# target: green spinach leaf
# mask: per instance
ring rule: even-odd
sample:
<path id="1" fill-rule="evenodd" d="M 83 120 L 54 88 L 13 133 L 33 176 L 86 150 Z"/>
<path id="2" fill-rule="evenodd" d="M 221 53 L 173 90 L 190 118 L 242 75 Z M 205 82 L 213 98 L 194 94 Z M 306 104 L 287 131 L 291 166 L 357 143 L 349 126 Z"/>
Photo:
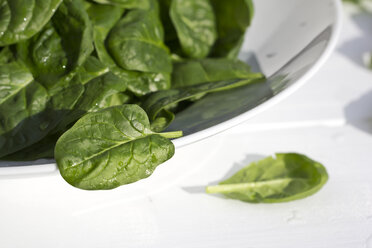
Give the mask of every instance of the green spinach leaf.
<path id="1" fill-rule="evenodd" d="M 0 47 L 16 43 L 20 41 L 25 40 L 31 37 L 41 30 L 50 19 L 62 1 L 63 0 L 0 0 Z"/>
<path id="2" fill-rule="evenodd" d="M 211 0 L 212 5 L 216 16 L 218 38 L 213 48 L 211 55 L 213 57 L 221 57 L 236 58 L 238 54 L 243 41 L 245 32 L 250 25 L 253 17 L 254 11 L 252 0 L 231 0 L 227 1 L 215 0 Z"/>
<path id="3" fill-rule="evenodd" d="M 0 157 L 16 151 L 17 149 L 25 147 L 29 144 L 29 140 L 33 138 L 44 126 L 43 117 L 39 115 L 45 110 L 49 97 L 45 88 L 33 79 L 32 75 L 27 69 L 27 68 L 16 62 L 11 63 L 0 66 L 0 129 Z M 22 132 L 23 128 L 28 131 Z"/>
<path id="4" fill-rule="evenodd" d="M 244 168 L 228 179 L 215 186 L 210 186 L 206 188 L 207 193 L 220 193 L 225 195 L 226 197 L 243 201 L 255 203 L 272 203 L 285 202 L 304 198 L 313 194 L 321 189 L 328 179 L 328 175 L 323 165 L 303 155 L 294 153 L 287 154 L 276 154 L 276 158 L 269 157 L 257 162 L 255 162 Z"/>
<path id="5" fill-rule="evenodd" d="M 145 72 L 139 72 L 138 70 L 132 71 L 121 68 L 114 60 L 108 52 L 105 45 L 107 36 L 110 31 L 120 19 L 123 13 L 122 9 L 107 5 L 107 6 L 93 5 L 87 10 L 94 23 L 94 41 L 97 54 L 101 61 L 109 67 L 112 72 L 126 82 L 130 91 L 139 96 L 142 96 L 155 91 L 162 90 L 170 88 L 170 73 L 158 72 L 151 73 Z"/>
<path id="6" fill-rule="evenodd" d="M 76 187 L 88 190 L 111 189 L 126 184 L 132 183 L 147 177 L 151 175 L 158 165 L 164 162 L 172 157 L 174 153 L 174 146 L 167 138 L 175 138 L 180 136 L 179 132 L 171 133 L 157 134 L 150 130 L 150 124 L 146 114 L 138 105 L 124 105 L 105 109 L 95 113 L 90 113 L 81 118 L 71 129 L 61 136 L 56 145 L 55 152 L 55 157 L 62 176 L 67 182 Z"/>
<path id="7" fill-rule="evenodd" d="M 84 63 L 93 50 L 93 32 L 92 25 L 81 1 L 82 0 L 65 0 L 60 6 L 53 17 L 51 22 L 39 33 L 32 38 L 24 42 L 17 44 L 17 54 L 18 58 L 25 62 L 33 74 L 35 79 L 48 88 L 50 88 L 64 76 Z"/>
<path id="8" fill-rule="evenodd" d="M 260 73 L 253 73 L 250 68 L 250 66 L 243 62 L 238 60 L 224 59 L 226 58 L 218 59 L 209 59 L 193 60 L 186 60 L 174 63 L 173 65 L 174 69 L 172 75 L 172 88 L 177 88 L 184 87 L 207 82 L 211 82 L 235 79 L 254 79 L 261 78 L 263 75 Z"/>
<path id="9" fill-rule="evenodd" d="M 107 39 L 108 51 L 117 64 L 122 68 L 128 70 L 133 70 L 145 72 L 156 72 L 171 73 L 172 69 L 170 56 L 167 47 L 163 44 L 164 37 L 164 33 L 157 10 L 132 10 L 119 21 L 111 31 Z"/>
<path id="10" fill-rule="evenodd" d="M 183 52 L 186 56 L 193 58 L 204 58 L 209 54 L 213 45 L 217 38 L 216 18 L 214 14 L 213 9 L 209 0 L 172 0 L 170 7 L 170 16 L 177 33 Z"/>

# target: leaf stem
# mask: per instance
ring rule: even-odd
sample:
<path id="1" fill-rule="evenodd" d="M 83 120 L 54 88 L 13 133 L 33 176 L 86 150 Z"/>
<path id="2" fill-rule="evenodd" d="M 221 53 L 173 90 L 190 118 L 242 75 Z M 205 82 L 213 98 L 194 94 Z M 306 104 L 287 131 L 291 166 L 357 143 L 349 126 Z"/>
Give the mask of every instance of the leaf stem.
<path id="1" fill-rule="evenodd" d="M 246 183 L 242 184 L 230 184 L 220 185 L 210 186 L 206 187 L 206 193 L 212 194 L 221 193 L 229 193 L 233 191 L 248 189 L 254 187 L 254 184 L 256 183 Z"/>
<path id="2" fill-rule="evenodd" d="M 267 186 L 276 187 L 279 185 L 283 184 L 287 184 L 292 181 L 294 180 L 290 178 L 283 178 L 281 179 L 277 179 L 268 181 L 256 182 L 245 183 L 229 184 L 222 184 L 213 186 L 209 186 L 206 188 L 206 192 L 211 194 L 220 193 L 229 193 L 237 191 L 250 190 L 256 188 L 264 187 Z"/>
<path id="3" fill-rule="evenodd" d="M 183 136 L 183 132 L 181 131 L 175 131 L 173 132 L 159 133 L 160 136 L 170 139 L 173 139 L 178 138 Z"/>

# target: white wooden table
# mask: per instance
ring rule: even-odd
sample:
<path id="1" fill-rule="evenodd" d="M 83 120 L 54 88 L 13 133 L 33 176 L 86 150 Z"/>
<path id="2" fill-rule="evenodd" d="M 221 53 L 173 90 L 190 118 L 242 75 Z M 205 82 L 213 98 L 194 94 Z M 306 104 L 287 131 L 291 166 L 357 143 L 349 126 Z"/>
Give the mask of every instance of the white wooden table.
<path id="1" fill-rule="evenodd" d="M 0 182 L 0 247 L 116 247 L 162 247 L 194 247 L 299 248 L 335 247 L 340 248 L 372 248 L 372 72 L 363 66 L 363 54 L 372 50 L 372 18 L 365 14 L 356 14 L 349 8 L 345 18 L 342 36 L 336 51 L 321 70 L 299 91 L 279 104 L 236 128 L 191 146 L 180 149 L 172 162 L 163 166 L 173 166 L 169 174 L 177 176 L 157 189 L 149 190 L 145 187 L 136 187 L 132 194 L 126 189 L 102 193 L 83 193 L 68 186 L 57 188 L 54 184 L 66 185 L 53 168 L 42 176 L 23 178 L 3 178 Z M 218 181 L 252 161 L 278 152 L 296 152 L 305 154 L 325 165 L 331 177 L 323 189 L 312 197 L 288 203 L 266 205 L 262 204 L 249 204 L 203 193 L 204 187 Z M 167 181 L 166 169 L 160 168 L 154 176 Z"/>

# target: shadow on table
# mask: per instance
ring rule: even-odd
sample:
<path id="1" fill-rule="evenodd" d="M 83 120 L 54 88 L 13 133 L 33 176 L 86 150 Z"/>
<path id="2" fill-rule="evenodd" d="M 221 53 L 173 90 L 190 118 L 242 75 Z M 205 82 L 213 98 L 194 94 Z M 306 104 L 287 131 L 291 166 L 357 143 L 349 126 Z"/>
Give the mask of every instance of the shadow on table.
<path id="1" fill-rule="evenodd" d="M 372 91 L 370 91 L 365 94 L 360 97 L 360 98 L 353 101 L 346 106 L 344 110 L 345 117 L 348 123 L 357 128 L 361 130 L 370 134 L 372 134 Z"/>
<path id="2" fill-rule="evenodd" d="M 206 185 L 190 186 L 186 187 L 182 187 L 183 190 L 191 194 L 196 194 L 205 193 L 205 190 L 207 186 L 211 186 L 219 184 L 220 182 L 225 180 L 229 178 L 243 168 L 247 166 L 251 163 L 262 159 L 266 157 L 265 156 L 257 154 L 247 154 L 245 158 L 241 161 L 237 162 L 234 163 L 229 171 L 221 178 L 215 181 L 210 182 Z M 223 198 L 223 196 L 221 195 L 212 195 L 219 198 Z"/>
<path id="3" fill-rule="evenodd" d="M 350 59 L 355 63 L 360 66 L 367 69 L 366 64 L 364 60 L 364 55 L 372 53 L 372 14 L 365 12 L 361 12 L 356 14 L 351 17 L 354 24 L 358 26 L 358 28 L 362 31 L 362 35 L 354 39 L 346 41 L 339 47 L 338 51 Z"/>

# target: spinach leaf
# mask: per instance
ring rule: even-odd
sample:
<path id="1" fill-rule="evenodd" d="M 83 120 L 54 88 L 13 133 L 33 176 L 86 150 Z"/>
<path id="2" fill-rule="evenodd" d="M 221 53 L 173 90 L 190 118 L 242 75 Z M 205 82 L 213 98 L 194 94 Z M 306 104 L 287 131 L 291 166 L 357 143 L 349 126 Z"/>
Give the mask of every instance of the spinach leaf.
<path id="1" fill-rule="evenodd" d="M 174 153 L 174 145 L 166 138 L 175 138 L 180 136 L 180 132 L 157 134 L 150 130 L 150 124 L 146 114 L 138 105 L 125 105 L 108 108 L 95 113 L 90 113 L 81 118 L 71 129 L 61 136 L 56 145 L 55 152 L 55 157 L 62 176 L 67 182 L 76 187 L 88 190 L 111 189 L 126 184 L 132 183 L 147 177 L 151 175 L 158 165 L 164 162 L 172 157 Z"/>
<path id="2" fill-rule="evenodd" d="M 193 60 L 186 60 L 174 63 L 173 66 L 174 69 L 172 75 L 172 88 L 178 88 L 202 83 L 235 79 L 254 79 L 262 77 L 262 73 L 253 73 L 250 68 L 247 64 L 241 61 L 222 58 L 220 59 L 209 59 Z"/>
<path id="3" fill-rule="evenodd" d="M 170 8 L 170 16 L 177 33 L 184 54 L 192 58 L 204 58 L 209 54 L 212 47 L 217 38 L 216 18 L 214 14 L 213 9 L 209 0 L 172 0 Z"/>
<path id="4" fill-rule="evenodd" d="M 0 0 L 0 47 L 16 43 L 20 41 L 25 40 L 31 37 L 41 30 L 50 19 L 62 1 L 63 0 Z"/>
<path id="5" fill-rule="evenodd" d="M 105 45 L 107 36 L 109 32 L 120 19 L 123 13 L 122 9 L 107 5 L 107 6 L 93 5 L 87 10 L 92 19 L 94 24 L 94 41 L 97 54 L 101 61 L 109 67 L 112 72 L 126 82 L 129 90 L 139 96 L 145 95 L 153 91 L 168 89 L 170 88 L 170 74 L 161 72 L 155 73 L 140 72 L 136 70 L 132 71 L 121 68 L 114 60 L 108 52 Z"/>
<path id="6" fill-rule="evenodd" d="M 24 42 L 17 44 L 17 54 L 18 58 L 25 62 L 32 72 L 35 79 L 42 83 L 48 88 L 57 82 L 65 75 L 84 63 L 93 50 L 93 34 L 92 25 L 86 12 L 83 7 L 81 0 L 65 0 L 60 6 L 53 17 L 51 22 L 39 33 L 32 38 Z"/>
<path id="7" fill-rule="evenodd" d="M 211 55 L 213 57 L 221 57 L 236 58 L 238 54 L 243 41 L 245 32 L 250 25 L 253 17 L 254 11 L 252 0 L 231 0 L 227 1 L 215 0 L 211 0 L 212 5 L 216 16 L 218 38 L 213 48 Z"/>
<path id="8" fill-rule="evenodd" d="M 115 5 L 124 8 L 129 9 L 138 8 L 142 9 L 146 9 L 150 8 L 151 4 L 150 5 L 150 0 L 92 0 L 94 1 L 101 4 L 106 4 Z"/>
<path id="9" fill-rule="evenodd" d="M 260 74 L 255 77 L 248 79 L 240 79 L 212 82 L 205 83 L 182 88 L 160 91 L 154 93 L 149 96 L 142 104 L 142 106 L 148 114 L 151 121 L 155 121 L 160 113 L 161 111 L 174 104 L 183 101 L 191 99 L 196 96 L 203 94 L 220 91 L 227 90 L 259 81 L 264 78 Z"/>
<path id="10" fill-rule="evenodd" d="M 107 39 L 108 51 L 117 64 L 122 68 L 128 70 L 133 70 L 145 72 L 156 72 L 171 73 L 172 69 L 170 56 L 167 47 L 163 44 L 164 36 L 164 32 L 157 11 L 153 10 L 133 10 L 121 19 L 111 31 Z"/>
<path id="11" fill-rule="evenodd" d="M 290 153 L 288 154 L 276 154 L 276 158 L 269 157 L 257 162 L 255 162 L 244 168 L 228 179 L 215 186 L 210 186 L 206 188 L 207 193 L 220 193 L 225 195 L 226 197 L 243 201 L 255 203 L 272 203 L 285 202 L 304 198 L 313 194 L 321 189 L 328 179 L 328 175 L 325 168 L 319 163 L 301 154 Z"/>
<path id="12" fill-rule="evenodd" d="M 90 58 L 84 65 L 73 72 L 64 77 L 52 87 L 47 89 L 41 84 L 33 78 L 29 70 L 21 64 L 16 62 L 1 66 L 0 73 L 0 84 L 3 88 L 0 104 L 0 157 L 16 152 L 41 140 L 52 131 L 60 130 L 57 126 L 74 107 L 79 102 L 85 91 L 84 84 L 97 77 L 107 72 L 107 68 L 103 68 L 98 64 L 96 59 Z"/>
<path id="13" fill-rule="evenodd" d="M 99 105 L 103 102 L 102 101 L 112 95 L 123 91 L 126 89 L 126 85 L 116 76 L 110 72 L 108 72 L 83 84 L 84 89 L 84 93 L 80 96 L 77 102 L 62 121 L 56 129 L 57 131 L 62 130 L 70 124 L 74 122 L 87 113 L 91 112 L 95 112 L 100 110 L 103 108 Z"/>
<path id="14" fill-rule="evenodd" d="M 39 131 L 44 128 L 43 117 L 39 115 L 44 111 L 49 100 L 49 96 L 45 88 L 33 79 L 32 75 L 27 69 L 27 68 L 16 62 L 11 63 L 0 66 L 0 145 L 0 157 L 16 151 L 19 147 L 23 148 L 30 144 L 27 142 L 40 132 Z M 23 128 L 27 130 L 26 132 L 22 132 Z"/>

